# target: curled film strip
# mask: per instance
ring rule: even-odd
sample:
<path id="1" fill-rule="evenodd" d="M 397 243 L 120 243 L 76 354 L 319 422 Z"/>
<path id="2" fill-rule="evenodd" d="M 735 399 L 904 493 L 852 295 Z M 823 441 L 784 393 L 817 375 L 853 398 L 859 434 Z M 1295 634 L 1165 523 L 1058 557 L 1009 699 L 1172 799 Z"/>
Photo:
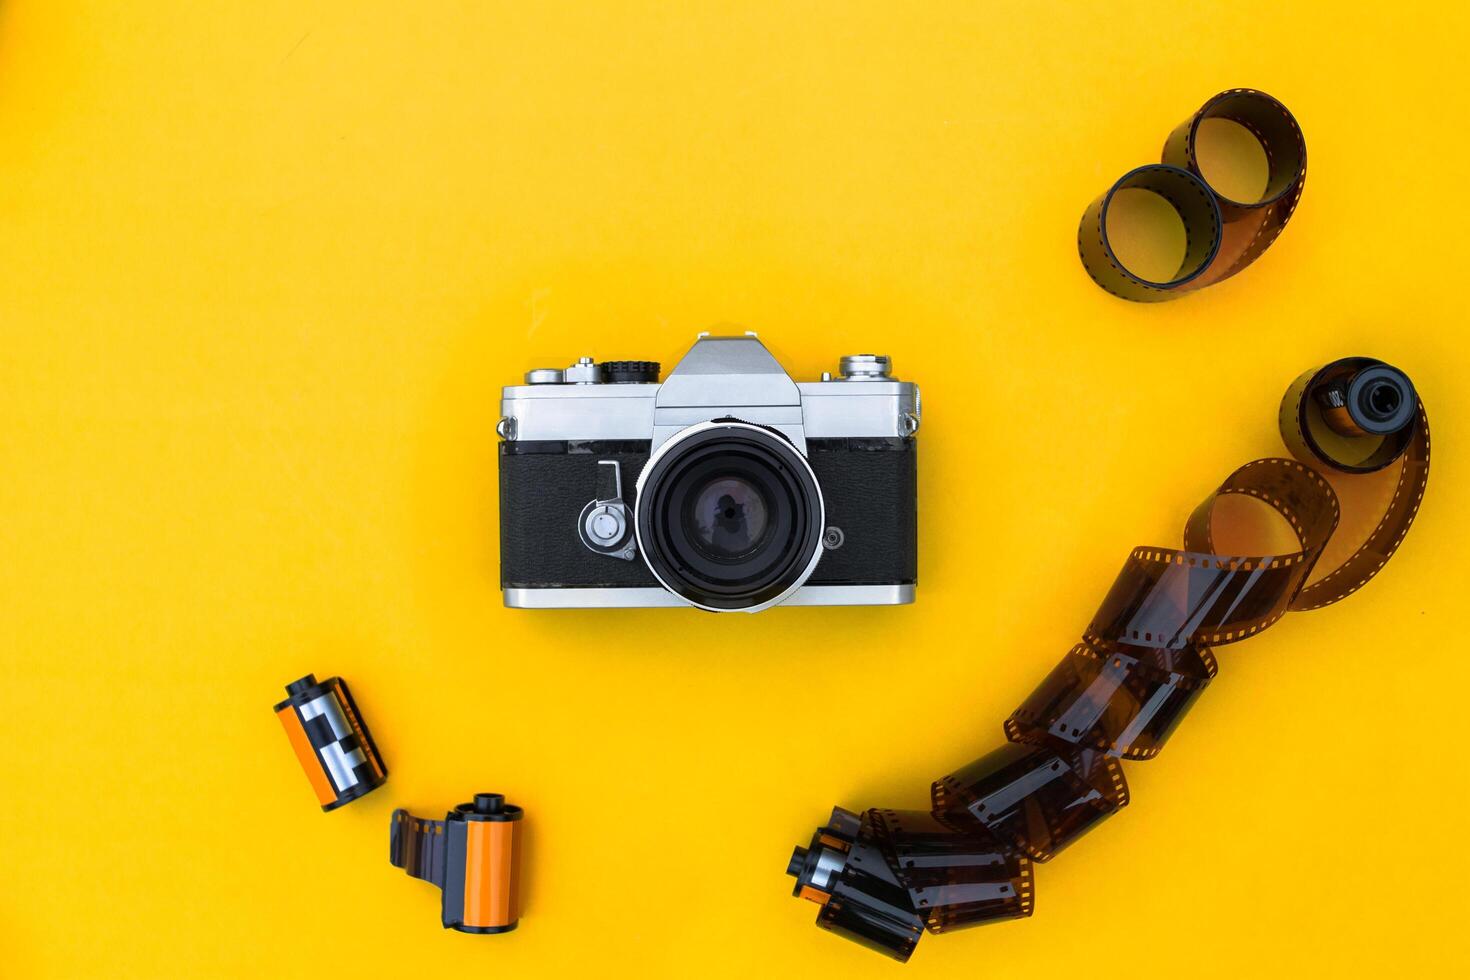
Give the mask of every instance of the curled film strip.
<path id="1" fill-rule="evenodd" d="M 471 802 L 461 804 L 439 821 L 417 818 L 404 808 L 393 811 L 390 824 L 390 862 L 413 877 L 436 884 L 441 890 L 441 920 L 444 927 L 468 933 L 493 934 L 515 930 L 519 920 L 520 836 L 522 808 L 506 802 L 500 793 L 478 793 Z"/>
<path id="2" fill-rule="evenodd" d="M 1103 289 L 1123 299 L 1142 302 L 1164 301 L 1225 279 L 1252 263 L 1275 239 L 1288 222 L 1300 198 L 1306 174 L 1306 148 L 1299 125 L 1284 105 L 1265 93 L 1250 89 L 1231 89 L 1213 97 L 1168 135 L 1159 164 L 1140 167 L 1127 173 L 1086 209 L 1079 226 L 1078 247 L 1084 268 Z M 1116 254 L 1108 230 L 1110 209 L 1119 191 L 1149 190 L 1167 202 L 1180 217 L 1185 233 L 1185 251 L 1178 269 L 1167 280 L 1155 281 L 1132 272 Z M 1245 128 L 1258 140 L 1266 156 L 1267 176 L 1264 190 L 1255 201 L 1235 201 L 1212 186 L 1203 174 L 1198 155 L 1200 126 L 1208 120 L 1227 120 Z"/>
<path id="3" fill-rule="evenodd" d="M 386 767 L 345 683 L 339 676 L 319 682 L 310 674 L 286 686 L 288 698 L 275 706 L 274 710 L 323 810 L 330 811 L 365 795 L 384 783 L 387 777 Z"/>
<path id="4" fill-rule="evenodd" d="M 902 961 L 909 957 L 922 934 L 1030 915 L 1033 907 L 1032 863 L 1046 861 L 1129 801 L 1122 761 L 1152 759 L 1218 670 L 1211 647 L 1241 641 L 1270 626 L 1286 612 L 1327 606 L 1359 589 L 1387 562 L 1409 529 L 1426 488 L 1430 448 L 1427 418 L 1410 381 L 1402 372 L 1370 358 L 1346 358 L 1305 373 L 1288 388 L 1281 410 L 1281 434 L 1296 459 L 1262 458 L 1239 468 L 1192 513 L 1185 525 L 1183 549 L 1141 547 L 1132 551 L 1080 641 L 1005 722 L 1006 745 L 932 783 L 930 812 L 872 809 L 860 815 L 838 808 L 806 847 L 796 848 L 786 872 L 797 879 L 795 894 L 821 905 L 816 924 Z M 1361 545 L 1324 575 L 1315 568 L 1339 524 L 1339 500 L 1327 477 L 1349 481 L 1400 463 L 1392 499 Z M 1255 499 L 1286 520 L 1296 543 L 1282 554 L 1222 554 L 1215 548 L 1216 503 L 1235 494 Z"/>

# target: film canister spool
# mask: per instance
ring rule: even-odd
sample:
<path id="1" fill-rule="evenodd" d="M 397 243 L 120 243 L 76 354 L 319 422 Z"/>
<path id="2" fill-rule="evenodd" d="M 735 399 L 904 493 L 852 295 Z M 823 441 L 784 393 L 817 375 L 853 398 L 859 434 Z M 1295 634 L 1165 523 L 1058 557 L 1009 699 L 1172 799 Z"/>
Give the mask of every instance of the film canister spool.
<path id="1" fill-rule="evenodd" d="M 1231 89 L 1214 96 L 1172 132 L 1164 144 L 1161 164 L 1138 168 L 1126 174 L 1087 208 L 1079 226 L 1078 246 L 1082 263 L 1091 277 L 1106 291 L 1133 302 L 1158 302 L 1224 280 L 1249 265 L 1275 240 L 1294 212 L 1305 184 L 1306 146 L 1299 125 L 1284 105 L 1266 93 L 1250 89 Z M 1131 189 L 1151 190 L 1174 208 L 1185 229 L 1186 253 L 1176 274 L 1164 281 L 1148 280 L 1127 269 L 1115 254 L 1108 236 L 1108 212 L 1116 192 Z M 1228 120 L 1246 129 L 1259 141 L 1267 160 L 1267 182 L 1260 198 L 1241 202 L 1219 192 L 1204 175 L 1197 156 L 1200 124 L 1213 119 Z"/>
<path id="2" fill-rule="evenodd" d="M 286 686 L 288 697 L 274 708 L 323 811 L 330 811 L 365 795 L 385 782 L 387 769 L 344 681 L 338 676 L 320 682 L 309 674 Z"/>
<path id="3" fill-rule="evenodd" d="M 468 933 L 491 934 L 515 930 L 519 920 L 520 836 L 523 811 L 496 793 L 478 793 L 471 802 L 460 804 L 440 822 L 417 818 L 405 809 L 395 810 L 390 821 L 390 862 L 413 877 L 429 882 L 441 888 L 441 920 L 444 927 Z"/>

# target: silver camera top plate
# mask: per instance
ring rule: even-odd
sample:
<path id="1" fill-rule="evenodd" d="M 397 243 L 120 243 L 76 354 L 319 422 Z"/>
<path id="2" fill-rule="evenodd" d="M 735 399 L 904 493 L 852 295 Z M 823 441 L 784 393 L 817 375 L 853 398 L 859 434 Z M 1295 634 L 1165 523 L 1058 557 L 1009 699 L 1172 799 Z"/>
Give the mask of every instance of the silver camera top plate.
<path id="1" fill-rule="evenodd" d="M 779 430 L 805 453 L 807 438 L 884 438 L 912 436 L 921 419 L 918 385 L 888 377 L 888 358 L 874 355 L 849 355 L 842 359 L 842 376 L 814 382 L 795 383 L 753 332 L 740 336 L 702 336 L 662 383 L 613 383 L 597 380 L 596 362 L 584 357 L 569 370 L 538 369 L 527 374 L 529 383 L 504 387 L 501 400 L 502 434 L 523 441 L 651 440 L 653 450 L 684 427 L 727 415 Z"/>

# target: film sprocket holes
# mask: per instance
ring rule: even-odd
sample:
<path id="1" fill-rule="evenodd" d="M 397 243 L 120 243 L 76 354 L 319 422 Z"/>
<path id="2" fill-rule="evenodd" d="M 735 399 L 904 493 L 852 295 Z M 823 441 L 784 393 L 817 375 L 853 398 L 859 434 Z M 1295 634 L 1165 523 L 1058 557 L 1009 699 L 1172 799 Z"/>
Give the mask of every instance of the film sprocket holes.
<path id="1" fill-rule="evenodd" d="M 642 361 L 597 362 L 585 356 L 568 368 L 530 370 L 524 384 L 504 387 L 499 431 L 501 582 L 506 606 L 529 608 L 653 607 L 692 606 L 711 611 L 757 611 L 776 605 L 887 605 L 913 602 L 916 579 L 916 434 L 921 420 L 918 386 L 892 377 L 888 357 L 868 354 L 841 357 L 839 375 L 812 382 L 794 382 L 752 332 L 739 337 L 702 335 L 661 385 L 658 363 Z"/>

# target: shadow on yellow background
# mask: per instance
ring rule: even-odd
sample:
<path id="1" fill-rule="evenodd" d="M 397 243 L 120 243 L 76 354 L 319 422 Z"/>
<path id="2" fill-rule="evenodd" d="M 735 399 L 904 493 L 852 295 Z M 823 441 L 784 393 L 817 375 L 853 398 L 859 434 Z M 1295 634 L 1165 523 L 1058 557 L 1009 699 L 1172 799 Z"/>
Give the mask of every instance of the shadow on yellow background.
<path id="1" fill-rule="evenodd" d="M 1443 975 L 1466 960 L 1465 660 L 1459 647 L 1466 477 L 1455 446 L 1467 407 L 1462 274 L 1470 257 L 1452 189 L 1467 178 L 1466 14 L 1458 6 L 996 3 L 914 11 L 873 4 L 627 4 L 5 2 L 0 11 L 0 924 L 4 976 L 551 975 L 1033 977 Z M 1185 515 L 1237 464 L 1281 450 L 1273 427 L 1280 392 L 1305 367 L 1358 352 L 1399 364 L 1415 378 L 1436 427 L 1435 473 L 1419 524 L 1389 568 L 1360 595 L 1222 652 L 1222 672 L 1160 759 L 1128 769 L 1134 804 L 1039 871 L 1035 918 L 926 940 L 904 969 L 812 927 L 814 907 L 790 899 L 785 858 L 833 804 L 921 806 L 930 779 L 1000 743 L 1000 722 L 1073 642 L 1131 546 L 1176 543 Z M 907 609 L 783 609 L 748 618 L 677 611 L 536 614 L 502 609 L 496 584 L 495 426 L 500 385 L 581 355 L 673 361 L 700 330 L 724 321 L 755 329 L 798 378 L 811 379 L 845 353 L 878 348 L 922 388 L 920 601 Z M 1312 162 L 1302 207 L 1273 249 L 1241 276 L 1172 304 L 1129 306 L 1089 282 L 1074 251 L 1081 209 L 1213 92 L 1240 84 L 1271 91 L 1302 121 Z M 440 929 L 436 891 L 388 866 L 387 817 L 396 805 L 433 816 L 477 790 L 501 790 L 529 811 L 526 915 L 513 935 L 473 938 Z M 305 671 L 346 676 L 393 772 L 385 788 L 333 814 L 320 814 L 269 709 Z"/>

